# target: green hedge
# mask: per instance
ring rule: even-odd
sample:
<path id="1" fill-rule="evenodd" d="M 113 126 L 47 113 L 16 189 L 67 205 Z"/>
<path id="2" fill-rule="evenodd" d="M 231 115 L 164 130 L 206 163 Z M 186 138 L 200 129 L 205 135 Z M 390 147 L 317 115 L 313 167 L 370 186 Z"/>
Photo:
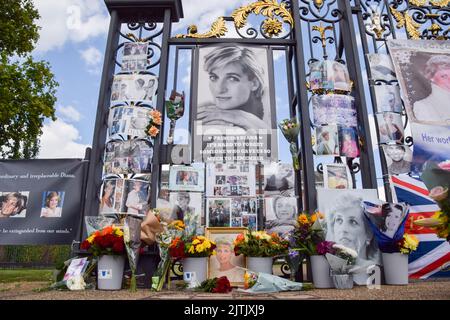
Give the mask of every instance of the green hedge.
<path id="1" fill-rule="evenodd" d="M 0 262 L 6 263 L 22 264 L 35 264 L 51 266 L 58 266 L 66 260 L 70 258 L 70 245 L 29 245 L 15 246 L 9 245 L 0 247 Z"/>

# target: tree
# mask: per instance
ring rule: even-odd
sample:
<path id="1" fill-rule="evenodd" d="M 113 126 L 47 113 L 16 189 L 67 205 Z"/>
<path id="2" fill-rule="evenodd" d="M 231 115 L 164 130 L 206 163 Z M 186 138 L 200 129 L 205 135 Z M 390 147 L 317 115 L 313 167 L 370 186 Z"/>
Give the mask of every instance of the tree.
<path id="1" fill-rule="evenodd" d="M 34 7 L 32 0 L 0 0 L 0 154 L 1 158 L 19 159 L 23 158 L 27 159 L 35 157 L 39 150 L 39 137 L 42 133 L 43 122 L 47 118 L 56 120 L 54 106 L 56 102 L 56 89 L 58 85 L 48 63 L 44 61 L 34 61 L 30 53 L 34 48 L 39 37 L 38 32 L 39 28 L 34 21 L 40 17 L 38 12 Z"/>

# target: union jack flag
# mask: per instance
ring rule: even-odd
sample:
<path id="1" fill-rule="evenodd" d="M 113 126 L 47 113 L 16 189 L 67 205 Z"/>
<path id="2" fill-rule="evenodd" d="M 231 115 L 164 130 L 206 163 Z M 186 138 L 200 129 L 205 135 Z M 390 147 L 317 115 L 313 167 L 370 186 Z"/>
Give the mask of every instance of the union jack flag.
<path id="1" fill-rule="evenodd" d="M 393 188 L 394 201 L 407 203 L 410 207 L 410 213 L 405 228 L 405 232 L 417 236 L 420 242 L 417 250 L 410 254 L 409 259 L 409 278 L 424 279 L 431 277 L 450 277 L 450 243 L 434 234 L 433 229 L 417 226 L 412 223 L 418 219 L 431 217 L 435 212 L 440 210 L 435 201 L 428 196 L 429 192 L 424 183 L 419 179 L 411 177 L 408 175 L 391 176 L 391 185 Z"/>

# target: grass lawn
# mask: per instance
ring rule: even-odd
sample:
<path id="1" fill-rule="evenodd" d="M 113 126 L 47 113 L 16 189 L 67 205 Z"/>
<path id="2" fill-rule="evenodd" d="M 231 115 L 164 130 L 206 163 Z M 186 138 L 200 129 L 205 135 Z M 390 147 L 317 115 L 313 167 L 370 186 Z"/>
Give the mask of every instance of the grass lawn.
<path id="1" fill-rule="evenodd" d="M 21 281 L 52 281 L 53 270 L 43 269 L 0 269 L 0 283 L 5 283 Z"/>

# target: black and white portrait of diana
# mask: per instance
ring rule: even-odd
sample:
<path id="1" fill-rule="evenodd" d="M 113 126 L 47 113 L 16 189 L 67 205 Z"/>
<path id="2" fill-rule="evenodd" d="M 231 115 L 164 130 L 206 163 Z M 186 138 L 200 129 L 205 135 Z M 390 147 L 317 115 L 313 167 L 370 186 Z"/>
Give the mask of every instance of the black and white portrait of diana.
<path id="1" fill-rule="evenodd" d="M 275 98 L 271 95 L 269 79 L 271 78 L 267 48 L 256 47 L 233 44 L 224 44 L 226 45 L 200 47 L 198 57 L 198 78 L 196 99 L 194 103 L 194 126 L 195 134 L 201 136 L 229 136 L 246 135 L 250 139 L 258 133 L 268 135 L 273 131 L 276 133 Z"/>
<path id="2" fill-rule="evenodd" d="M 362 201 L 378 201 L 377 190 L 373 189 L 350 190 L 328 189 L 318 189 L 318 203 L 319 211 L 324 213 L 326 222 L 326 240 L 335 242 L 355 250 L 358 254 L 356 265 L 363 267 L 368 267 L 375 264 L 381 264 L 380 253 L 374 236 L 367 221 L 364 216 Z M 357 284 L 365 284 L 368 275 L 364 269 L 353 277 Z"/>

